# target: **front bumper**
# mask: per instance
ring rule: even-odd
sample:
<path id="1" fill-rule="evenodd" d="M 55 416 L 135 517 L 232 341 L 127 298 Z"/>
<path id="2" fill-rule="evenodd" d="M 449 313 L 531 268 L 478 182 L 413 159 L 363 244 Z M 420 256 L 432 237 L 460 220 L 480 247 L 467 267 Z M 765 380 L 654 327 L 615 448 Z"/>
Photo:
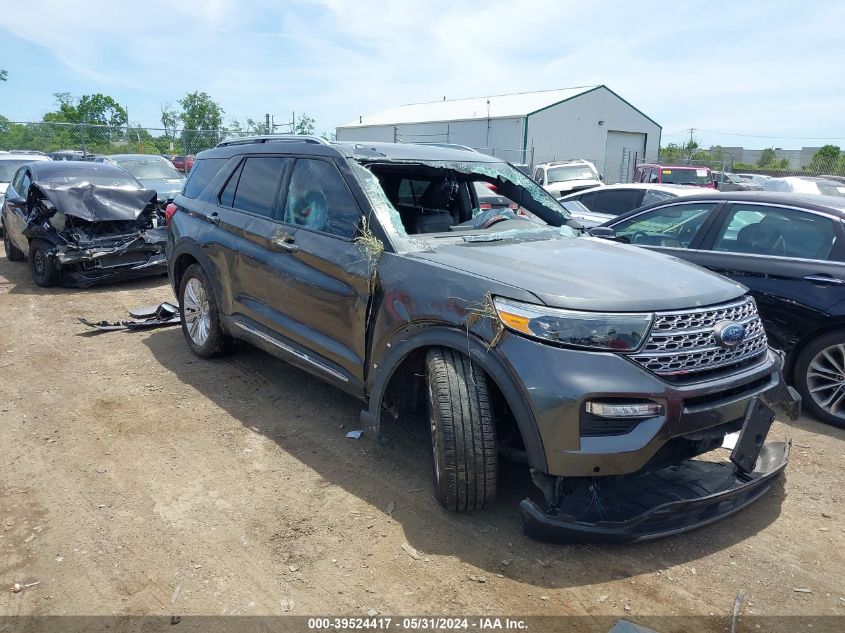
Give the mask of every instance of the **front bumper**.
<path id="1" fill-rule="evenodd" d="M 654 472 L 599 480 L 583 480 L 580 487 L 570 493 L 567 507 L 579 507 L 577 515 L 560 507 L 544 511 L 532 500 L 526 499 L 520 504 L 525 534 L 540 540 L 559 542 L 637 542 L 678 534 L 704 526 L 734 514 L 760 498 L 770 490 L 787 464 L 790 444 L 779 442 L 764 444 L 754 470 L 744 474 L 738 467 L 721 463 L 692 460 Z"/>
<path id="2" fill-rule="evenodd" d="M 496 348 L 521 387 L 533 417 L 527 424 L 536 425 L 542 445 L 542 455 L 529 455 L 530 466 L 552 477 L 598 477 L 633 474 L 671 455 L 672 450 L 683 444 L 694 449 L 693 443 L 720 441 L 724 434 L 740 430 L 749 401 L 759 397 L 772 404 L 792 402 L 795 396 L 786 388 L 782 377 L 783 355 L 771 348 L 758 363 L 729 373 L 687 384 L 668 383 L 622 355 L 560 348 L 512 335 L 504 337 Z M 628 427 L 603 431 L 589 428 L 591 422 L 585 412 L 587 402 L 616 399 L 654 402 L 664 407 L 661 415 L 634 421 Z M 695 455 L 688 454 L 677 458 L 676 462 Z M 791 417 L 797 414 L 792 406 Z"/>
<path id="3" fill-rule="evenodd" d="M 78 287 L 88 287 L 99 283 L 125 280 L 167 273 L 164 249 L 165 239 L 163 229 L 149 229 L 140 236 L 116 243 L 82 247 L 73 245 L 56 246 L 49 254 L 62 270 L 64 283 Z"/>

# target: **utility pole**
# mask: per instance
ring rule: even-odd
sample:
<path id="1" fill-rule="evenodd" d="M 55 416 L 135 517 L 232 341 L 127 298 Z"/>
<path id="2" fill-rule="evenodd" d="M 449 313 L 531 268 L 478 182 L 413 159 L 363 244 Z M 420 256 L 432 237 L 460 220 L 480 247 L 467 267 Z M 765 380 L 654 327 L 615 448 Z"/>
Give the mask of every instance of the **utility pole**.
<path id="1" fill-rule="evenodd" d="M 269 134 L 271 133 L 270 122 L 270 114 L 266 112 L 265 117 L 265 134 Z"/>

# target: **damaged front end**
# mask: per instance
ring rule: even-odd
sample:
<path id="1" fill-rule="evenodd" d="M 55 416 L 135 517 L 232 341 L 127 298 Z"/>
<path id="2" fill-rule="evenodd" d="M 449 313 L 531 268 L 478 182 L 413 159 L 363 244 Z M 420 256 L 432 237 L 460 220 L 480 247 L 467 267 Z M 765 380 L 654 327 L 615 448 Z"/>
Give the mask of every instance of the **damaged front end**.
<path id="1" fill-rule="evenodd" d="M 688 459 L 680 463 L 623 476 L 584 478 L 552 477 L 532 470 L 532 478 L 546 498 L 545 509 L 527 497 L 520 504 L 525 534 L 540 540 L 554 542 L 593 542 L 616 543 L 646 541 L 687 532 L 730 516 L 756 501 L 770 491 L 787 465 L 791 442 L 764 442 L 775 415 L 772 407 L 779 405 L 795 420 L 800 412 L 800 396 L 791 388 L 780 382 L 777 388 L 749 401 L 745 416 L 728 461 L 710 461 L 706 459 Z"/>
<path id="2" fill-rule="evenodd" d="M 81 183 L 55 186 L 34 185 L 24 235 L 30 240 L 38 239 L 48 243 L 52 247 L 45 253 L 60 271 L 63 284 L 84 287 L 107 281 L 114 281 L 167 273 L 164 249 L 167 237 L 163 218 L 157 205 L 155 192 L 151 190 Z"/>

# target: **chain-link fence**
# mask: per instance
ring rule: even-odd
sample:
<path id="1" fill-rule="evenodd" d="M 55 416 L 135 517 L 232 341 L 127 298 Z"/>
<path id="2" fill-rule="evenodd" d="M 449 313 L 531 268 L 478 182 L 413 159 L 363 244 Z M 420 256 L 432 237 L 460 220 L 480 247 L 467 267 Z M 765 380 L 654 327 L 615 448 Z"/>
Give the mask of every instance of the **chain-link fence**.
<path id="1" fill-rule="evenodd" d="M 102 125 L 47 122 L 11 122 L 1 121 L 0 126 L 0 151 L 20 150 L 40 152 L 59 158 L 89 160 L 101 155 L 128 153 L 157 154 L 171 156 L 191 156 L 203 150 L 211 148 L 226 138 L 248 135 L 255 132 L 222 128 L 215 130 L 170 129 L 133 126 L 122 127 Z"/>

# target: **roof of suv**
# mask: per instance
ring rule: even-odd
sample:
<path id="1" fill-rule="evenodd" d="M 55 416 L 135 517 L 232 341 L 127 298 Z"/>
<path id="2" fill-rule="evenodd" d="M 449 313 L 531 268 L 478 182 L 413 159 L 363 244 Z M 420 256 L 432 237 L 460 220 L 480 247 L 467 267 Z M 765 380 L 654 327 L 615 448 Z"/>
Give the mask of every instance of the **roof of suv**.
<path id="1" fill-rule="evenodd" d="M 260 136 L 228 140 L 211 149 L 198 154 L 198 159 L 211 158 L 227 158 L 246 153 L 286 153 L 341 157 L 370 161 L 445 161 L 502 163 L 501 159 L 473 151 L 441 146 L 406 143 L 327 141 L 315 137 L 283 135 Z"/>

